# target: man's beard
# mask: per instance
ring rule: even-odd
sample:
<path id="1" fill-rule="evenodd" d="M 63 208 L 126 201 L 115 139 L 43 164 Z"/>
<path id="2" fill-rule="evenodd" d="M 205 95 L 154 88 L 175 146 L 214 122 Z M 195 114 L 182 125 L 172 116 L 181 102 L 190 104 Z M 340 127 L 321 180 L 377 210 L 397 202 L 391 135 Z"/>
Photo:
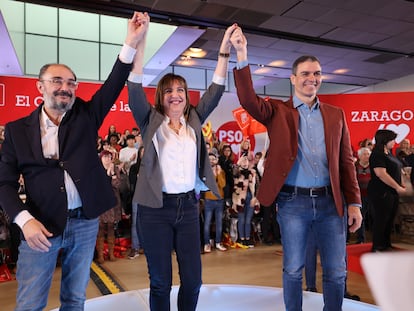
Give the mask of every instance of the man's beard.
<path id="1" fill-rule="evenodd" d="M 50 108 L 57 111 L 64 113 L 68 111 L 72 108 L 74 102 L 73 93 L 68 92 L 64 91 L 56 91 L 52 94 L 56 97 L 52 98 Z M 65 96 L 69 97 L 69 102 L 65 101 L 59 101 L 55 98 L 59 96 Z"/>

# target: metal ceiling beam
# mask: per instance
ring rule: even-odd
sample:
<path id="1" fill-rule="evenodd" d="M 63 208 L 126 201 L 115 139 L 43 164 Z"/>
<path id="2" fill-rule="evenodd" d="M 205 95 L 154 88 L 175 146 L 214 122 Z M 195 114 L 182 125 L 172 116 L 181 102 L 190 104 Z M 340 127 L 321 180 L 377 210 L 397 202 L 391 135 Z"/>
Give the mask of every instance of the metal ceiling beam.
<path id="1" fill-rule="evenodd" d="M 132 3 L 129 4 L 124 2 L 107 0 L 66 0 L 62 1 L 40 0 L 16 0 L 19 1 L 77 10 L 81 9 L 86 11 L 116 16 L 129 18 L 133 11 L 148 11 L 153 21 L 163 23 L 181 26 L 183 25 L 224 29 L 228 27 L 229 23 L 217 20 L 199 17 L 181 15 L 176 13 L 164 12 L 155 10 Z M 303 35 L 244 25 L 240 25 L 245 33 L 247 33 L 264 36 L 318 45 L 357 50 L 382 54 L 396 55 L 402 57 L 414 58 L 414 53 L 404 53 L 399 51 L 373 47 L 366 45 L 320 38 Z"/>

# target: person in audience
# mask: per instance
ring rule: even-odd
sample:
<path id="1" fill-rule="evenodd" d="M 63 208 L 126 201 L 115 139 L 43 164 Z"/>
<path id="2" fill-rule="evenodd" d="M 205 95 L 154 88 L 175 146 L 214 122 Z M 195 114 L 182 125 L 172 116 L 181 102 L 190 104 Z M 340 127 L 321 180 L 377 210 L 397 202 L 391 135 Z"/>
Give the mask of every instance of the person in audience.
<path id="1" fill-rule="evenodd" d="M 402 163 L 393 155 L 391 151 L 395 144 L 396 133 L 390 130 L 384 129 L 376 131 L 375 138 L 375 146 L 369 159 L 369 164 L 371 172 L 371 178 L 368 184 L 367 193 L 372 206 L 372 216 L 373 220 L 372 227 L 372 252 L 380 252 L 392 250 L 391 237 L 395 217 L 397 212 L 399 201 L 399 195 L 406 193 L 406 188 L 402 185 L 401 181 Z"/>
<path id="2" fill-rule="evenodd" d="M 226 251 L 227 249 L 223 246 L 222 241 L 223 214 L 224 202 L 224 189 L 226 185 L 226 180 L 225 173 L 222 169 L 218 163 L 218 155 L 212 152 L 209 155 L 210 162 L 220 195 L 218 198 L 212 191 L 208 191 L 204 193 L 204 253 L 208 253 L 211 252 L 210 235 L 210 231 L 211 223 L 213 215 L 215 220 L 215 248 L 220 251 Z"/>
<path id="3" fill-rule="evenodd" d="M 409 155 L 411 154 L 410 141 L 408 138 L 406 138 L 402 140 L 399 145 L 396 149 L 395 151 L 395 155 L 400 158 L 404 158 Z"/>
<path id="4" fill-rule="evenodd" d="M 136 163 L 138 154 L 138 149 L 135 148 L 135 136 L 130 134 L 126 138 L 126 140 L 127 146 L 121 149 L 119 154 L 119 158 L 120 162 L 124 163 L 124 168 L 127 174 L 129 174 L 130 167 L 135 163 Z"/>
<path id="5" fill-rule="evenodd" d="M 359 147 L 361 148 L 365 147 L 370 149 L 372 152 L 372 150 L 374 147 L 372 140 L 370 138 L 366 138 L 359 143 Z"/>
<path id="6" fill-rule="evenodd" d="M 367 147 L 362 147 L 357 151 L 358 159 L 356 163 L 356 173 L 361 195 L 361 199 L 362 203 L 361 211 L 363 218 L 360 228 L 356 231 L 357 237 L 357 243 L 359 244 L 364 243 L 366 239 L 365 234 L 366 227 L 365 224 L 368 223 L 367 218 L 370 219 L 367 216 L 370 210 L 370 205 L 367 192 L 368 184 L 371 178 L 371 173 L 370 169 L 369 160 L 371 153 L 371 149 Z"/>
<path id="7" fill-rule="evenodd" d="M 180 287 L 177 300 L 178 310 L 195 310 L 202 282 L 201 273 L 199 208 L 196 192 L 209 189 L 218 197 L 220 197 L 214 175 L 210 164 L 202 131 L 202 125 L 217 105 L 225 89 L 225 83 L 231 46 L 230 37 L 237 25 L 232 25 L 225 31 L 212 83 L 194 108 L 190 103 L 187 82 L 183 77 L 172 73 L 165 74 L 158 83 L 155 95 L 155 106 L 149 104 L 142 86 L 144 42 L 139 44 L 132 72 L 128 80 L 129 105 L 137 124 L 141 130 L 145 150 L 137 180 L 133 201 L 138 204 L 138 222 L 149 271 L 150 283 L 149 301 L 151 310 L 170 310 L 170 296 L 172 281 L 171 252 L 175 251 L 179 267 Z"/>
<path id="8" fill-rule="evenodd" d="M 100 153 L 103 149 L 103 141 L 101 136 L 98 136 L 96 142 L 96 148 L 97 154 L 101 154 Z"/>
<path id="9" fill-rule="evenodd" d="M 320 61 L 314 56 L 304 55 L 294 61 L 290 80 L 294 90 L 293 97 L 285 102 L 274 99 L 265 99 L 257 96 L 253 86 L 247 55 L 247 41 L 241 29 L 237 27 L 231 38 L 237 54 L 237 67 L 233 70 L 238 97 L 241 104 L 248 113 L 267 128 L 269 140 L 268 156 L 266 160 L 266 167 L 257 196 L 260 203 L 264 205 L 271 205 L 276 199 L 278 208 L 277 215 L 281 231 L 283 250 L 283 287 L 284 302 L 287 310 L 302 310 L 302 272 L 304 265 L 307 239 L 311 231 L 315 234 L 323 265 L 323 286 L 324 310 L 341 310 L 346 276 L 346 220 L 350 226 L 350 231 L 354 232 L 360 227 L 362 219 L 360 209 L 361 203 L 349 133 L 344 113 L 341 108 L 320 102 L 317 96 L 322 80 L 322 71 Z"/>
<path id="10" fill-rule="evenodd" d="M 75 73 L 65 64 L 46 64 L 40 70 L 36 86 L 44 101 L 29 115 L 7 124 L 0 156 L 0 205 L 5 209 L 11 220 L 21 228 L 23 238 L 20 244 L 16 278 L 18 283 L 15 310 L 43 310 L 46 306 L 58 255 L 61 253 L 62 273 L 60 292 L 61 310 L 83 310 L 98 230 L 98 216 L 115 205 L 116 200 L 110 184 L 96 152 L 96 142 L 97 132 L 120 93 L 130 72 L 136 45 L 143 33 L 138 11 L 127 23 L 127 33 L 124 44 L 107 80 L 87 102 L 76 96 L 78 82 Z M 24 178 L 27 200 L 23 203 L 18 194 L 20 174 Z"/>
<path id="11" fill-rule="evenodd" d="M 224 144 L 220 152 L 219 159 L 219 164 L 225 173 L 226 179 L 226 186 L 224 189 L 224 198 L 226 207 L 231 207 L 232 203 L 232 194 L 234 186 L 233 168 L 235 163 L 235 158 L 234 154 L 230 145 Z"/>
<path id="12" fill-rule="evenodd" d="M 206 145 L 206 151 L 208 154 L 213 153 L 218 157 L 218 150 L 215 148 L 211 146 L 211 142 L 208 142 L 207 140 Z"/>
<path id="13" fill-rule="evenodd" d="M 215 148 L 219 153 L 220 151 L 222 146 L 222 142 L 219 139 L 216 132 L 214 131 L 212 131 L 211 144 L 212 148 Z"/>
<path id="14" fill-rule="evenodd" d="M 131 130 L 131 134 L 135 136 L 138 136 L 136 135 L 140 134 L 140 132 L 139 128 L 135 127 L 134 126 Z"/>
<path id="15" fill-rule="evenodd" d="M 279 225 L 276 219 L 277 212 L 276 209 L 276 202 L 274 202 L 268 206 L 264 206 L 263 204 L 260 204 L 260 209 L 262 213 L 262 218 L 263 216 L 261 227 L 262 231 L 263 241 L 265 244 L 270 246 L 274 243 L 281 243 L 281 238 Z M 260 152 L 261 156 L 256 165 L 256 170 L 259 182 L 261 183 L 262 178 L 264 171 L 265 164 L 267 156 L 267 152 Z M 255 159 L 258 154 L 256 152 Z M 256 187 L 258 189 L 260 185 Z"/>
<path id="16" fill-rule="evenodd" d="M 105 140 L 103 140 L 102 143 L 102 150 L 106 150 L 111 152 L 114 159 L 118 159 L 118 154 L 117 150 L 110 145 L 109 141 Z"/>
<path id="17" fill-rule="evenodd" d="M 117 134 L 113 133 L 114 134 L 110 134 L 108 140 L 111 147 L 116 150 L 117 154 L 117 157 L 115 159 L 116 161 L 119 157 L 119 153 L 122 148 L 121 145 L 118 144 L 119 139 L 118 138 L 119 136 Z"/>
<path id="18" fill-rule="evenodd" d="M 137 203 L 131 202 L 132 206 L 131 217 L 131 248 L 127 258 L 134 259 L 139 256 L 141 248 L 140 239 L 139 237 L 140 233 L 139 226 L 138 228 L 139 223 L 137 220 L 137 214 L 138 208 Z M 131 198 L 133 197 L 136 187 L 137 176 L 138 176 L 141 163 L 143 156 L 144 150 L 144 146 L 140 146 L 138 150 L 138 157 L 136 162 L 130 167 L 129 176 L 130 188 L 131 194 Z"/>
<path id="19" fill-rule="evenodd" d="M 240 144 L 239 149 L 237 160 L 244 156 L 245 156 L 248 158 L 249 162 L 249 168 L 252 168 L 254 165 L 254 152 L 251 147 L 251 143 L 249 138 L 247 137 L 245 137 Z"/>
<path id="20" fill-rule="evenodd" d="M 116 126 L 113 124 L 111 124 L 108 129 L 108 133 L 109 134 L 105 135 L 104 140 L 110 141 L 110 137 L 113 133 L 114 134 L 117 136 L 117 143 L 121 137 L 121 135 L 118 131 L 117 133 Z"/>
<path id="21" fill-rule="evenodd" d="M 115 228 L 121 219 L 122 214 L 120 194 L 119 189 L 121 181 L 120 180 L 120 170 L 117 165 L 114 164 L 113 160 L 113 156 L 111 152 L 105 150 L 101 152 L 100 156 L 102 164 L 106 172 L 107 178 L 111 183 L 114 194 L 116 198 L 116 204 L 109 210 L 99 216 L 99 227 L 96 244 L 97 256 L 97 261 L 100 265 L 104 263 L 104 249 L 105 235 L 108 247 L 108 260 L 113 261 L 117 260 L 114 254 L 115 240 Z"/>
<path id="22" fill-rule="evenodd" d="M 250 162 L 247 155 L 245 155 L 238 159 L 238 167 L 234 174 L 234 188 L 232 197 L 233 209 L 238 215 L 237 220 L 238 236 L 237 243 L 247 246 L 251 248 L 255 246 L 253 239 L 251 239 L 251 223 L 254 213 L 255 205 L 259 204 L 255 196 L 256 194 L 256 173 L 253 168 L 249 168 Z"/>
<path id="23" fill-rule="evenodd" d="M 121 148 L 125 148 L 127 145 L 127 137 L 132 134 L 131 133 L 129 129 L 125 129 L 123 134 L 121 136 L 120 134 L 120 139 L 118 141 L 118 145 L 122 146 L 121 147 Z"/>

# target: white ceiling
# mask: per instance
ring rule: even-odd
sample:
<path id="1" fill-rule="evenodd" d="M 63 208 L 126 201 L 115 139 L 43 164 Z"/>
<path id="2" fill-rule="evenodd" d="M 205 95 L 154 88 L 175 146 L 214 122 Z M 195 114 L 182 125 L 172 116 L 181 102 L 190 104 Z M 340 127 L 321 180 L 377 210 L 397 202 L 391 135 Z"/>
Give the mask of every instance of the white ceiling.
<path id="1" fill-rule="evenodd" d="M 183 62 L 181 56 L 187 52 L 172 48 L 174 41 L 168 46 L 163 46 L 150 62 L 168 59 L 169 64 L 189 66 L 206 69 L 214 69 L 219 46 L 225 27 L 236 21 L 245 31 L 248 41 L 249 60 L 253 71 L 262 76 L 261 85 L 270 84 L 289 77 L 291 65 L 296 58 L 304 54 L 313 54 L 321 60 L 325 81 L 353 86 L 368 86 L 402 77 L 414 73 L 414 2 L 406 0 L 269 0 L 182 0 L 178 1 L 164 0 L 117 0 L 96 0 L 94 1 L 25 1 L 41 4 L 70 8 L 74 8 L 111 15 L 129 17 L 134 10 L 149 12 L 153 21 L 200 29 L 200 37 L 194 42 L 194 37 L 188 40 L 188 46 L 196 46 L 202 48 L 207 52 L 204 58 L 193 58 L 189 61 Z M 334 72 L 340 69 L 347 69 L 347 73 L 339 74 Z M 235 56 L 231 55 L 231 61 L 235 63 Z"/>
<path id="2" fill-rule="evenodd" d="M 10 37 L 3 17 L 0 10 L 0 43 L 1 41 L 0 48 L 0 74 L 9 75 L 22 75 L 23 73 L 22 69 L 18 60 L 18 58 L 14 48 Z"/>

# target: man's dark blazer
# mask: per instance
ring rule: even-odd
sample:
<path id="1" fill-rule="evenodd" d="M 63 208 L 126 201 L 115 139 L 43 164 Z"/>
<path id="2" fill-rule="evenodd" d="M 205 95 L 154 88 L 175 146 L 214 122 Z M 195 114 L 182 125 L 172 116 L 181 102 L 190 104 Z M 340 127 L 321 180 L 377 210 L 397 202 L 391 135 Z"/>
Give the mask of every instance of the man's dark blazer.
<path id="1" fill-rule="evenodd" d="M 58 132 L 59 144 L 59 160 L 45 159 L 42 152 L 39 115 L 44 103 L 28 116 L 6 124 L 5 138 L 0 155 L 0 205 L 4 207 L 11 220 L 23 210 L 27 210 L 50 231 L 55 235 L 61 234 L 65 227 L 67 219 L 67 199 L 64 181 L 64 169 L 68 172 L 75 184 L 80 195 L 84 214 L 88 218 L 96 218 L 102 213 L 114 206 L 116 202 L 113 191 L 96 151 L 96 141 L 99 129 L 104 119 L 122 90 L 131 69 L 131 64 L 124 64 L 118 59 L 106 81 L 88 102 L 76 97 L 74 105 L 65 115 L 60 123 Z M 27 199 L 25 204 L 21 201 L 18 195 L 18 180 L 21 173 L 24 178 Z"/>
<path id="2" fill-rule="evenodd" d="M 267 152 L 267 158 L 263 175 L 257 197 L 261 204 L 267 206 L 273 203 L 284 183 L 295 161 L 298 151 L 299 112 L 293 106 L 292 100 L 284 102 L 276 99 L 265 100 L 256 95 L 251 78 L 250 68 L 247 66 L 239 70 L 233 70 L 237 92 L 240 103 L 252 117 L 263 124 L 267 129 L 270 143 Z M 320 109 L 322 114 L 329 173 L 334 200 L 339 215 L 344 216 L 344 204 L 361 204 L 360 193 L 355 170 L 349 132 L 346 122 L 345 115 L 342 109 L 325 103 L 320 103 Z"/>

